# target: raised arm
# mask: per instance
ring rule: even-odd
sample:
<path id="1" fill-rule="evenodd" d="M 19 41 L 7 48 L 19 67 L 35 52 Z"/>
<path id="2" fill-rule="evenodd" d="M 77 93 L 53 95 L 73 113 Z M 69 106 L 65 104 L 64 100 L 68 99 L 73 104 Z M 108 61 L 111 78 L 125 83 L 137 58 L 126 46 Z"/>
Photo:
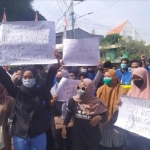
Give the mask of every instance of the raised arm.
<path id="1" fill-rule="evenodd" d="M 95 86 L 96 87 L 97 87 L 101 77 L 103 74 L 102 75 L 102 70 L 98 70 L 96 75 L 93 81 L 93 82 Z"/>
<path id="2" fill-rule="evenodd" d="M 53 86 L 54 80 L 55 77 L 57 72 L 57 68 L 56 68 L 53 66 L 49 69 L 47 77 L 45 84 L 46 89 L 49 91 L 50 91 Z"/>
<path id="3" fill-rule="evenodd" d="M 0 81 L 2 84 L 6 89 L 9 94 L 14 98 L 16 97 L 17 93 L 17 91 L 20 89 L 18 87 L 14 85 L 12 81 L 10 76 L 7 74 L 6 70 L 1 67 L 0 68 Z"/>

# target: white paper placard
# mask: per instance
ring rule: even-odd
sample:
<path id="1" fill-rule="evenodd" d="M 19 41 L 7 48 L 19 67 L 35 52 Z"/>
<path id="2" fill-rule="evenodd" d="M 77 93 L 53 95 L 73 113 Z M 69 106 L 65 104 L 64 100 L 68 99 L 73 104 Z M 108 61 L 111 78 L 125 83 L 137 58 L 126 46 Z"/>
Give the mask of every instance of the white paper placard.
<path id="1" fill-rule="evenodd" d="M 62 78 L 59 84 L 58 85 L 57 91 L 58 99 L 61 100 L 68 100 L 74 96 L 77 95 L 77 87 L 76 89 L 77 85 L 82 81 L 78 80 L 75 80 L 66 78 Z"/>
<path id="2" fill-rule="evenodd" d="M 119 111 L 118 118 L 115 124 L 117 126 L 122 128 L 126 130 L 134 133 L 144 137 L 150 139 L 150 100 L 148 100 L 136 98 L 125 96 L 121 96 L 122 105 L 119 107 Z"/>
<path id="3" fill-rule="evenodd" d="M 0 27 L 0 65 L 14 65 L 35 64 L 49 64 L 56 63 L 57 61 L 54 56 L 54 52 L 56 43 L 55 26 L 55 22 L 43 21 L 22 21 L 18 22 L 6 22 L 1 24 Z"/>
<path id="4" fill-rule="evenodd" d="M 98 66 L 100 59 L 99 41 L 99 38 L 95 37 L 97 38 L 93 38 L 77 39 L 65 39 L 63 43 L 64 44 L 63 51 L 63 62 L 65 66 Z"/>

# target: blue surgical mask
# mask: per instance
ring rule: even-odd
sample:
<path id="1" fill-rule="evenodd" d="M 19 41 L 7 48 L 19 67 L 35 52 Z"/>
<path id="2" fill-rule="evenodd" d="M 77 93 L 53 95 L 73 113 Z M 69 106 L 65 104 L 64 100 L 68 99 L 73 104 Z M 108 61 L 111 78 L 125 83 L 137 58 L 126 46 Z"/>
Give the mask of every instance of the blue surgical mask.
<path id="1" fill-rule="evenodd" d="M 24 86 L 30 88 L 34 86 L 36 82 L 35 83 L 35 78 L 31 79 L 23 79 L 22 81 Z"/>
<path id="2" fill-rule="evenodd" d="M 123 69 L 127 68 L 127 64 L 121 64 L 121 68 Z"/>
<path id="3" fill-rule="evenodd" d="M 82 69 L 81 72 L 87 73 L 87 69 Z"/>

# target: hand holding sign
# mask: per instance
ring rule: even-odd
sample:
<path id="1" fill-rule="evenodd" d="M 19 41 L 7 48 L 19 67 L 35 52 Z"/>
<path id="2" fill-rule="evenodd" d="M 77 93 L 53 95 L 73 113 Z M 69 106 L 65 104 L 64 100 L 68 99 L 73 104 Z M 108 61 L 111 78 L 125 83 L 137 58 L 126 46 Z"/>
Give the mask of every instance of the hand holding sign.
<path id="1" fill-rule="evenodd" d="M 130 132 L 132 132 L 139 135 L 147 138 L 150 139 L 150 105 L 150 101 L 148 100 L 141 99 L 133 97 L 123 96 L 121 96 L 122 105 L 119 107 L 119 111 L 118 118 L 115 124 L 115 125 L 124 129 Z"/>

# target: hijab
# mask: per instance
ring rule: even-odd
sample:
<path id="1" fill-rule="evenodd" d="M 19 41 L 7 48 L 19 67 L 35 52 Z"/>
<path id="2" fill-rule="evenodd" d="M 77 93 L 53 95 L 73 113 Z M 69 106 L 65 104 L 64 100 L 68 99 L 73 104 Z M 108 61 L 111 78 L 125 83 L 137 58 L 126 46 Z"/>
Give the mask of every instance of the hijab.
<path id="1" fill-rule="evenodd" d="M 135 74 L 136 75 L 140 77 L 144 80 L 144 82 L 141 88 L 138 88 L 132 81 L 132 88 L 128 93 L 127 95 L 132 97 L 136 97 L 140 98 L 149 99 L 150 101 L 150 75 L 146 69 L 141 67 L 136 69 L 133 71 L 132 78 Z"/>
<path id="2" fill-rule="evenodd" d="M 103 101 L 107 107 L 108 109 L 108 123 L 110 120 L 111 119 L 118 108 L 118 104 L 117 103 L 120 96 L 121 95 L 126 95 L 127 93 L 126 89 L 125 89 L 120 85 L 120 81 L 118 77 L 117 76 L 116 71 L 112 69 L 110 69 L 106 72 L 109 72 L 112 78 L 112 84 L 113 85 L 109 86 L 105 84 L 98 89 L 97 93 L 97 97 L 103 100 Z"/>
<path id="3" fill-rule="evenodd" d="M 85 78 L 87 79 L 84 79 L 80 82 L 84 82 L 85 86 L 86 84 L 87 89 L 87 93 L 84 97 L 80 97 L 79 95 L 74 96 L 73 99 L 77 102 L 80 107 L 86 114 L 91 115 L 98 115 L 107 111 L 107 109 L 104 103 L 98 98 L 94 97 L 93 93 L 94 93 L 95 88 L 94 84 L 92 80 Z"/>
<path id="4" fill-rule="evenodd" d="M 69 74 L 68 71 L 64 70 L 60 70 L 57 72 L 62 72 L 64 78 L 69 78 Z"/>
<path id="5" fill-rule="evenodd" d="M 23 70 L 23 74 L 27 71 L 31 71 L 35 79 L 37 76 L 37 70 L 33 67 L 27 67 Z"/>

